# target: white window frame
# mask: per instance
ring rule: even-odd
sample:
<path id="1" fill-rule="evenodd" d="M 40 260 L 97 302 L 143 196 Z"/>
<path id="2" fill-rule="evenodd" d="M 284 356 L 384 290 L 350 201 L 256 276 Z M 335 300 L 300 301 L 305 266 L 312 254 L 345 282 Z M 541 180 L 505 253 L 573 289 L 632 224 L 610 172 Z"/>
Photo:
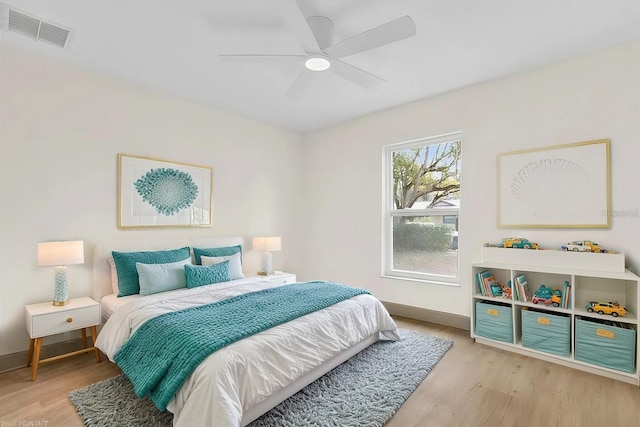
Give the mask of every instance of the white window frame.
<path id="1" fill-rule="evenodd" d="M 395 209 L 393 202 L 393 166 L 392 153 L 402 150 L 457 141 L 462 141 L 462 132 L 454 132 L 446 134 L 387 145 L 383 147 L 383 194 L 382 261 L 381 277 L 410 280 L 453 286 L 460 286 L 460 262 L 459 257 L 456 277 L 394 269 L 393 266 L 393 218 L 399 216 L 421 216 L 460 215 L 460 208 L 405 209 Z"/>

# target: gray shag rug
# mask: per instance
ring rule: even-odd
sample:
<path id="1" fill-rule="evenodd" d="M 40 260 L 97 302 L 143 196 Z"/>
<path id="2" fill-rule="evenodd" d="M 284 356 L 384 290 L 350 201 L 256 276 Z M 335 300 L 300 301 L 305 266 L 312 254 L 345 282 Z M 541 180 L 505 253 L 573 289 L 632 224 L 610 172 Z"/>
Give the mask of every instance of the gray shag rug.
<path id="1" fill-rule="evenodd" d="M 400 329 L 401 341 L 380 340 L 315 381 L 250 424 L 251 427 L 356 426 L 383 426 L 395 413 L 449 349 L 454 341 Z M 128 379 L 122 374 L 69 393 L 69 398 L 87 426 L 130 426 L 171 427 L 173 415 L 167 411 L 159 412 L 149 398 L 141 399 L 137 398 Z"/>

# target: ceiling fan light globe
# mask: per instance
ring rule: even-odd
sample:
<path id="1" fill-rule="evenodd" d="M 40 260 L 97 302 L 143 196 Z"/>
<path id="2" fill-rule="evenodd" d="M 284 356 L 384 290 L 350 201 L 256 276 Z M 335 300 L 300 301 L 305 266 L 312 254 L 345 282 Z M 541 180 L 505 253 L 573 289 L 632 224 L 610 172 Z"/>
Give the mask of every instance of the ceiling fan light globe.
<path id="1" fill-rule="evenodd" d="M 305 67 L 312 71 L 324 71 L 330 68 L 331 64 L 330 60 L 323 56 L 309 56 L 305 61 Z"/>

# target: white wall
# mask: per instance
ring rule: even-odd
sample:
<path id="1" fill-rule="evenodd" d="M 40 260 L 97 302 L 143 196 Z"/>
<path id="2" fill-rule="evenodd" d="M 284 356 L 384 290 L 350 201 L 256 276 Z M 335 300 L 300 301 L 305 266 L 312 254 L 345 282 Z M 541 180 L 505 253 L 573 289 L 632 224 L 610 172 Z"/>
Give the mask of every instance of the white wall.
<path id="1" fill-rule="evenodd" d="M 507 151 L 604 138 L 612 139 L 612 207 L 617 211 L 639 209 L 636 160 L 640 150 L 640 41 L 531 72 L 479 85 L 372 115 L 323 131 L 301 135 L 220 112 L 0 45 L 0 148 L 2 209 L 0 213 L 0 266 L 4 274 L 0 290 L 0 356 L 26 349 L 29 341 L 24 326 L 23 305 L 52 299 L 52 271 L 36 265 L 36 242 L 55 239 L 84 239 L 87 245 L 85 265 L 69 266 L 72 296 L 91 295 L 91 246 L 105 239 L 154 239 L 160 236 L 240 236 L 283 235 L 283 252 L 274 254 L 274 267 L 297 272 L 301 280 L 323 278 L 366 287 L 382 300 L 465 315 L 469 314 L 470 263 L 478 259 L 481 244 L 509 235 L 522 235 L 550 247 L 571 240 L 592 238 L 603 245 L 626 253 L 629 265 L 636 271 L 640 265 L 640 217 L 616 217 L 610 230 L 499 230 L 496 226 L 496 154 Z M 464 131 L 460 255 L 461 287 L 450 287 L 380 278 L 382 149 L 383 145 L 459 130 Z M 177 229 L 126 231 L 117 230 L 117 152 L 214 166 L 214 226 L 208 230 Z M 247 273 L 258 270 L 261 256 L 251 250 L 245 258 Z"/>
<path id="2" fill-rule="evenodd" d="M 259 235 L 279 235 L 283 237 L 283 251 L 274 255 L 274 268 L 291 268 L 287 255 L 295 252 L 293 223 L 301 155 L 300 134 L 262 124 L 144 89 L 6 46 L 0 46 L 0 150 L 1 191 L 0 232 L 0 269 L 3 274 L 0 290 L 0 356 L 27 349 L 29 340 L 24 326 L 24 304 L 51 301 L 53 294 L 53 272 L 51 268 L 36 266 L 37 241 L 78 239 L 85 240 L 85 264 L 69 266 L 71 297 L 91 295 L 91 247 L 104 240 L 155 239 L 160 236 L 245 236 L 245 273 L 254 274 L 260 268 L 260 254 L 250 250 L 250 238 Z M 117 229 L 117 156 L 119 152 L 209 166 L 214 168 L 213 227 L 204 229 L 121 230 Z"/>
<path id="3" fill-rule="evenodd" d="M 471 263 L 478 260 L 481 245 L 512 235 L 527 237 L 547 247 L 554 247 L 571 240 L 593 239 L 605 247 L 626 253 L 628 265 L 638 272 L 640 265 L 640 217 L 614 217 L 611 229 L 555 230 L 525 229 L 497 229 L 496 210 L 496 153 L 606 138 L 611 138 L 612 206 L 614 211 L 632 210 L 637 213 L 640 206 L 637 166 L 640 147 L 640 41 L 530 72 L 470 87 L 355 120 L 337 127 L 304 135 L 304 151 L 306 224 L 299 234 L 304 240 L 305 254 L 296 264 L 301 266 L 303 278 L 320 277 L 366 287 L 382 300 L 464 315 L 470 312 Z M 381 278 L 381 213 L 382 147 L 388 144 L 453 132 L 463 131 L 461 202 L 459 253 L 461 287 L 453 287 Z"/>

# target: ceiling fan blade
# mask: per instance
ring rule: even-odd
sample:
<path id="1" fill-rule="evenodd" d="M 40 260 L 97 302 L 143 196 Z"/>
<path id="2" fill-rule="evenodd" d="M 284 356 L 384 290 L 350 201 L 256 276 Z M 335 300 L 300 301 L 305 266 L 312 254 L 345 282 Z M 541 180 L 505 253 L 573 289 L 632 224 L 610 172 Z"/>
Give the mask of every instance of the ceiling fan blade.
<path id="1" fill-rule="evenodd" d="M 280 61 L 284 59 L 298 59 L 305 58 L 305 55 L 291 55 L 269 54 L 222 54 L 217 56 L 226 61 Z"/>
<path id="2" fill-rule="evenodd" d="M 311 16 L 306 20 L 311 30 L 312 31 L 320 49 L 325 49 L 333 44 L 333 38 L 334 24 L 329 18 L 321 16 Z"/>
<path id="3" fill-rule="evenodd" d="M 305 52 L 320 52 L 320 48 L 317 40 L 307 21 L 305 14 L 298 1 L 287 0 L 285 1 L 278 2 L 281 14 L 285 19 L 286 24 L 294 33 L 297 39 L 303 48 Z"/>
<path id="4" fill-rule="evenodd" d="M 308 90 L 311 83 L 312 75 L 314 72 L 303 67 L 296 79 L 292 84 L 287 92 L 286 97 L 291 98 L 302 98 L 303 96 Z"/>
<path id="5" fill-rule="evenodd" d="M 414 21 L 408 15 L 371 29 L 346 39 L 324 49 L 324 52 L 333 58 L 339 58 L 347 56 L 384 45 L 410 37 L 416 34 L 416 29 Z"/>
<path id="6" fill-rule="evenodd" d="M 345 79 L 366 88 L 370 88 L 378 86 L 387 81 L 366 71 L 340 60 L 332 59 L 330 71 L 331 70 Z"/>

